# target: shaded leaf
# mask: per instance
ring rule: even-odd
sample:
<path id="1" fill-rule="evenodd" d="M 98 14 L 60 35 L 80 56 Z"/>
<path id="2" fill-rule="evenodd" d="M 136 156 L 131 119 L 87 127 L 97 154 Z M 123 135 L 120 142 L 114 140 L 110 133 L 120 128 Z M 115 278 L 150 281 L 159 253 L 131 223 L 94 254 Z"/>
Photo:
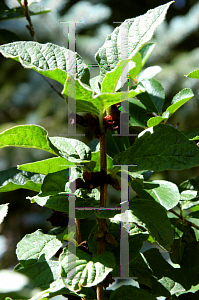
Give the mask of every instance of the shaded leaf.
<path id="1" fill-rule="evenodd" d="M 164 88 L 162 86 L 160 82 L 156 79 L 152 78 L 153 79 L 143 80 L 141 82 L 144 87 L 146 91 L 147 92 L 139 95 L 138 94 L 138 99 L 145 105 L 148 111 L 154 112 L 158 114 L 158 115 L 161 113 L 165 98 Z"/>
<path id="2" fill-rule="evenodd" d="M 190 289 L 191 285 L 191 280 L 189 278 L 190 274 L 188 277 L 186 274 L 186 272 L 184 272 L 179 268 L 175 268 L 170 265 L 163 257 L 160 253 L 158 249 L 154 248 L 144 251 L 144 255 L 150 266 L 153 271 L 153 275 L 159 279 L 166 277 L 171 281 L 173 281 L 173 286 L 174 286 L 176 282 L 181 284 L 186 290 Z"/>
<path id="3" fill-rule="evenodd" d="M 3 11 L 0 11 L 0 21 L 4 21 L 9 19 L 25 17 L 24 12 L 22 8 L 22 7 L 11 8 L 5 7 L 7 8 Z M 51 10 L 45 8 L 44 6 L 33 3 L 34 4 L 30 4 L 29 7 L 30 16 L 35 15 L 47 13 L 51 11 Z"/>
<path id="4" fill-rule="evenodd" d="M 129 210 L 122 214 L 122 219 L 128 222 L 132 222 L 146 229 L 151 235 L 157 243 L 167 251 L 170 251 L 170 247 L 173 242 L 173 231 L 165 210 L 160 204 L 153 200 L 138 199 L 134 199 L 130 201 Z M 112 220 L 114 221 L 116 220 L 121 221 L 121 214 L 117 214 Z"/>
<path id="5" fill-rule="evenodd" d="M 15 41 L 19 41 L 20 39 L 15 33 L 9 30 L 5 29 L 0 29 L 0 41 L 4 43 L 9 43 Z"/>
<path id="6" fill-rule="evenodd" d="M 133 164 L 137 166 L 131 166 L 131 171 L 146 170 L 146 169 L 151 170 L 158 172 L 165 170 L 174 169 L 180 170 L 187 169 L 199 165 L 199 149 L 193 141 L 189 141 L 185 135 L 178 130 L 171 126 L 163 124 L 159 124 L 142 132 L 138 137 L 133 145 L 128 149 L 116 155 L 113 160 L 113 164 Z"/>
<path id="7" fill-rule="evenodd" d="M 145 45 L 141 48 L 140 52 L 142 59 L 142 66 L 144 66 L 144 65 L 150 56 L 155 47 L 155 43 L 149 43 Z"/>
<path id="8" fill-rule="evenodd" d="M 16 271 L 25 275 L 28 276 L 35 287 L 39 287 L 40 289 L 44 290 L 50 287 L 50 284 L 58 279 L 60 275 L 61 269 L 58 262 L 56 261 L 50 260 L 46 261 L 42 258 L 38 260 L 35 260 L 33 264 L 25 266 L 24 268 L 21 264 L 19 264 L 15 267 L 15 271 Z"/>
<path id="9" fill-rule="evenodd" d="M 111 294 L 110 299 L 111 300 L 122 300 L 120 299 L 127 300 L 133 300 L 131 299 L 137 300 L 141 300 L 139 299 L 146 300 L 155 300 L 156 298 L 148 293 L 147 291 L 143 290 L 131 285 L 126 285 L 118 288 Z"/>
<path id="10" fill-rule="evenodd" d="M 27 172 L 18 170 L 15 166 L 11 168 L 6 170 L 0 171 L 0 191 L 2 192 L 6 192 L 16 190 L 22 188 L 35 191 L 38 192 L 41 190 L 41 187 L 44 177 L 43 175 Z"/>

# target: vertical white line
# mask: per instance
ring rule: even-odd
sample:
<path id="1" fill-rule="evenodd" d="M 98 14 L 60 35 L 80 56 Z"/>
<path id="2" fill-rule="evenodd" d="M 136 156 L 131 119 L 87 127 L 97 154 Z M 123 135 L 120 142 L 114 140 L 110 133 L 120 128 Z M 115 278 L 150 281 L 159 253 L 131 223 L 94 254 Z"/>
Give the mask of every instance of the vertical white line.
<path id="1" fill-rule="evenodd" d="M 128 166 L 122 165 L 121 166 L 121 216 L 120 245 L 120 277 L 123 278 L 129 278 L 129 232 L 125 229 L 123 225 L 128 225 L 128 215 L 125 215 L 126 210 L 128 212 L 129 207 L 128 182 Z"/>

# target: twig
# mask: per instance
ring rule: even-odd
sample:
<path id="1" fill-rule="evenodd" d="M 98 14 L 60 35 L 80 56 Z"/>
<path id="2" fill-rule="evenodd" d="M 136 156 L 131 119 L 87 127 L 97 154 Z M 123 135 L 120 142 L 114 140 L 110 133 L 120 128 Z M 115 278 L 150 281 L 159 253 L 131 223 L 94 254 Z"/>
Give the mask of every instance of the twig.
<path id="1" fill-rule="evenodd" d="M 26 25 L 26 26 L 28 29 L 34 41 L 37 41 L 35 34 L 34 28 L 30 17 L 30 14 L 28 6 L 28 1 L 26 0 L 24 0 L 24 10 L 25 16 L 29 24 L 30 25 Z"/>
<path id="2" fill-rule="evenodd" d="M 27 20 L 29 24 L 29 25 L 26 26 L 29 31 L 31 36 L 36 43 L 37 41 L 37 40 L 34 29 L 31 19 L 29 10 L 28 5 L 28 1 L 26 0 L 24 0 L 24 13 Z M 48 78 L 43 75 L 41 75 L 48 83 L 51 87 L 58 95 L 64 99 L 66 98 L 62 95 L 62 94 L 60 89 L 56 86 L 52 80 Z"/>
<path id="3" fill-rule="evenodd" d="M 182 219 L 182 217 L 172 209 L 168 210 L 179 218 L 180 222 L 184 222 L 188 225 L 197 229 L 198 230 L 199 230 L 199 226 L 198 226 L 195 224 L 185 219 Z"/>

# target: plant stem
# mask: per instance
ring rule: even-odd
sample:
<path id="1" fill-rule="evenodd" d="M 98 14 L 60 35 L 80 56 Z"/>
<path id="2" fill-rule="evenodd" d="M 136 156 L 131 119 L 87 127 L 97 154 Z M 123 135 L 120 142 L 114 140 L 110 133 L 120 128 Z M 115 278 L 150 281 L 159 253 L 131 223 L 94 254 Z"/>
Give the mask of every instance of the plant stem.
<path id="1" fill-rule="evenodd" d="M 190 226 L 196 228 L 198 230 L 199 230 L 199 226 L 198 226 L 195 224 L 183 218 L 182 217 L 182 216 L 177 213 L 172 209 L 168 210 L 179 218 L 180 222 L 185 223 Z"/>
<path id="2" fill-rule="evenodd" d="M 80 219 L 76 219 L 76 238 L 78 245 L 81 243 L 81 238 L 80 223 Z"/>
<path id="3" fill-rule="evenodd" d="M 101 133 L 100 138 L 100 160 L 101 172 L 102 170 L 106 172 L 107 172 L 106 152 L 106 133 L 105 131 Z M 107 184 L 103 184 L 105 185 L 100 186 L 100 207 L 106 207 L 107 193 Z M 104 293 L 103 286 L 100 282 L 97 286 L 97 291 L 96 289 L 97 295 L 97 300 L 104 300 Z M 98 230 L 101 232 L 105 232 L 107 227 L 106 220 L 107 219 L 103 219 L 99 218 L 98 221 Z M 105 249 L 105 244 L 103 240 L 98 242 L 98 250 L 97 255 L 104 253 Z"/>

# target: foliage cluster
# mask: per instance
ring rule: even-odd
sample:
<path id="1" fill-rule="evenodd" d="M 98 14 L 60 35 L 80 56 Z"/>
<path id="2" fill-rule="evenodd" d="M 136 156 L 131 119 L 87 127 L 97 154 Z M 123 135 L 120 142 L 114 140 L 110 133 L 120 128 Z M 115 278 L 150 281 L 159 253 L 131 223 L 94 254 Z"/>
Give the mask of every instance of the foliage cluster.
<path id="1" fill-rule="evenodd" d="M 49 299 L 57 295 L 63 295 L 71 299 L 146 299 L 153 300 L 160 296 L 170 299 L 197 299 L 198 295 L 199 266 L 198 199 L 199 177 L 182 182 L 179 187 L 170 181 L 160 180 L 150 180 L 152 173 L 164 170 L 183 170 L 199 165 L 199 149 L 196 143 L 199 138 L 199 129 L 188 132 L 182 132 L 167 122 L 171 116 L 194 96 L 190 88 L 183 89 L 174 96 L 170 105 L 162 112 L 165 99 L 164 88 L 155 77 L 161 69 L 157 66 L 144 68 L 146 62 L 153 50 L 155 45 L 149 42 L 155 30 L 163 21 L 172 1 L 133 19 L 128 19 L 115 29 L 95 55 L 100 69 L 100 75 L 90 79 L 89 68 L 78 53 L 51 43 L 43 44 L 36 42 L 14 42 L 0 46 L 0 54 L 20 62 L 23 67 L 34 70 L 44 76 L 57 81 L 63 85 L 62 95 L 68 103 L 71 98 L 75 99 L 74 121 L 92 130 L 95 137 L 88 145 L 74 138 L 50 137 L 43 127 L 36 125 L 22 125 L 11 128 L 0 133 L 0 148 L 11 146 L 38 149 L 48 152 L 54 156 L 48 159 L 18 166 L 0 172 L 0 192 L 6 192 L 22 188 L 34 191 L 39 194 L 29 198 L 31 202 L 54 210 L 50 220 L 54 228 L 46 234 L 39 230 L 26 236 L 18 243 L 16 252 L 19 263 L 13 272 L 4 270 L 0 271 L 0 293 L 2 298 L 9 297 L 13 299 Z M 122 286 L 114 291 L 105 289 L 113 282 L 113 277 L 120 277 L 120 266 L 121 249 L 125 234 L 120 236 L 120 231 L 128 234 L 129 258 L 129 277 L 133 277 L 138 286 Z M 107 194 L 107 186 L 110 185 L 122 194 L 126 175 L 130 186 L 136 195 L 126 200 L 110 211 L 106 206 Z M 143 243 L 148 240 L 169 253 L 171 264 L 164 259 L 157 247 L 142 252 Z M 128 135 L 116 136 L 125 128 L 137 127 L 140 132 L 133 143 Z M 2 222 L 8 211 L 8 204 L 1 204 L 0 209 L 0 221 Z M 199 71 L 194 71 L 187 76 L 199 79 Z M 71 215 L 71 203 L 75 204 L 75 216 Z M 128 124 L 120 122 L 129 113 Z M 124 45 L 128 46 L 125 58 L 123 49 Z M 129 107 L 122 105 L 128 99 Z M 128 80 L 130 84 L 126 89 L 125 85 Z M 86 116 L 77 114 L 84 112 Z M 128 209 L 125 202 L 129 203 Z"/>

